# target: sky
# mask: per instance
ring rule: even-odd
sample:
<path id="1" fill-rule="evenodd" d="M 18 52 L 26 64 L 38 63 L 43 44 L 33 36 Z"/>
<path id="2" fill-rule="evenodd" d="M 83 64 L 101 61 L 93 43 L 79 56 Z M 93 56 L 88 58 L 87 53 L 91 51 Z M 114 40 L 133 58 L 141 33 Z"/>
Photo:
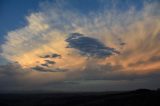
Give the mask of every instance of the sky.
<path id="1" fill-rule="evenodd" d="M 157 0 L 13 0 L 1 0 L 0 3 L 0 87 L 1 85 L 0 92 L 35 92 L 39 91 L 56 92 L 64 91 L 62 92 L 96 91 L 94 92 L 103 91 L 111 91 L 132 90 L 141 88 L 156 89 L 160 87 L 159 81 L 160 79 L 160 47 L 157 45 L 160 45 L 160 2 Z"/>

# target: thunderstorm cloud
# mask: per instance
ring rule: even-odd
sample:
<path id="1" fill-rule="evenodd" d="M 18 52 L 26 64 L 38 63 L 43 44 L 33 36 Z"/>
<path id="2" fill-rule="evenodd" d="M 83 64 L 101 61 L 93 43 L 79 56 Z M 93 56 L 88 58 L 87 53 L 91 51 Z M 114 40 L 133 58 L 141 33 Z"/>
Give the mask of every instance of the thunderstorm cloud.
<path id="1" fill-rule="evenodd" d="M 158 1 L 154 2 L 144 2 L 141 9 L 137 9 L 134 5 L 125 10 L 119 10 L 114 0 L 113 1 L 113 8 L 108 9 L 106 0 L 99 1 L 101 5 L 99 10 L 83 13 L 69 6 L 69 0 L 63 3 L 58 1 L 56 4 L 48 3 L 41 3 L 40 11 L 32 12 L 25 16 L 26 20 L 26 25 L 16 29 L 8 31 L 5 37 L 4 43 L 0 45 L 0 91 L 11 90 L 23 90 L 32 89 L 36 90 L 40 88 L 50 90 L 62 90 L 70 91 L 75 90 L 79 91 L 92 90 L 99 91 L 108 89 L 111 90 L 131 89 L 144 87 L 149 88 L 155 88 L 160 86 L 158 82 L 160 79 L 160 14 L 160 4 Z"/>

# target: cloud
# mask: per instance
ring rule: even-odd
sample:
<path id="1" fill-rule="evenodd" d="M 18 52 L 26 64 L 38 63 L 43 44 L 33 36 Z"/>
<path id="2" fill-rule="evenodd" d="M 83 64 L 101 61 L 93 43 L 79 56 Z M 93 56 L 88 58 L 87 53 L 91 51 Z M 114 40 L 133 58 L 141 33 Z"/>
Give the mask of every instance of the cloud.
<path id="1" fill-rule="evenodd" d="M 158 62 L 148 62 L 147 66 L 140 65 L 136 67 L 129 65 L 132 64 L 138 63 L 138 61 L 150 61 L 149 58 L 160 55 L 159 53 L 160 49 L 155 46 L 159 45 L 159 35 L 160 27 L 158 9 L 159 11 L 159 3 L 153 3 L 144 3 L 141 9 L 138 10 L 138 11 L 133 8 L 129 8 L 128 10 L 123 12 L 119 11 L 114 8 L 109 10 L 105 8 L 99 10 L 88 15 L 80 13 L 70 9 L 66 9 L 65 13 L 63 8 L 55 6 L 49 6 L 45 5 L 41 11 L 37 12 L 33 12 L 28 16 L 26 18 L 28 22 L 26 26 L 9 32 L 6 36 L 6 41 L 1 45 L 2 49 L 1 55 L 6 59 L 13 62 L 18 61 L 20 65 L 24 68 L 31 68 L 41 64 L 45 64 L 45 58 L 52 58 L 56 63 L 53 68 L 63 68 L 71 70 L 83 69 L 89 61 L 86 57 L 86 55 L 92 57 L 102 57 L 96 59 L 95 64 L 105 64 L 109 63 L 113 65 L 120 65 L 125 67 L 126 72 L 134 70 L 135 73 L 143 74 L 151 72 L 149 71 L 157 70 L 160 63 Z M 71 33 L 76 31 L 78 35 L 75 36 L 76 33 Z M 112 55 L 114 54 L 120 54 L 118 55 Z M 65 48 L 68 46 L 69 48 Z M 64 57 L 60 59 L 60 57 Z"/>
<path id="2" fill-rule="evenodd" d="M 60 54 L 52 53 L 53 54 L 49 54 L 42 56 L 38 56 L 41 58 L 61 58 L 61 55 Z"/>
<path id="3" fill-rule="evenodd" d="M 46 64 L 42 64 L 40 65 L 44 66 L 48 67 L 48 64 L 44 63 Z"/>
<path id="4" fill-rule="evenodd" d="M 4 57 L 0 55 L 0 65 L 8 64 L 8 60 L 4 58 Z"/>
<path id="5" fill-rule="evenodd" d="M 1 75 L 15 76 L 22 75 L 28 72 L 26 72 L 26 71 L 22 69 L 20 65 L 17 63 L 7 63 L 9 64 L 1 65 L 0 66 L 0 71 Z M 24 71 L 21 71 L 22 70 Z"/>
<path id="6" fill-rule="evenodd" d="M 58 58 L 56 57 L 61 58 L 61 55 L 57 54 L 52 54 L 53 55 L 50 57 L 54 58 Z"/>
<path id="7" fill-rule="evenodd" d="M 5 66 L 0 66 L 0 86 L 1 84 L 0 92 L 6 92 L 27 91 L 36 91 L 41 90 L 51 92 L 55 90 L 56 91 L 97 91 L 116 90 L 120 90 L 137 89 L 137 87 L 141 87 L 140 88 L 144 87 L 153 89 L 154 88 L 160 85 L 158 84 L 160 83 L 156 83 L 159 79 L 160 73 L 156 73 L 148 75 L 143 76 L 145 75 L 126 74 L 125 72 L 121 72 L 121 71 L 117 72 L 117 69 L 122 69 L 121 66 L 117 66 L 113 68 L 113 66 L 110 66 L 110 64 L 102 66 L 97 66 L 96 64 L 88 64 L 88 67 L 87 69 L 83 70 L 83 72 L 77 72 L 79 73 L 66 71 L 68 74 L 67 73 L 63 79 L 63 77 L 58 80 L 54 79 L 53 78 L 57 77 L 58 73 L 53 72 L 50 73 L 42 71 L 38 71 L 25 70 L 20 67 L 20 65 L 16 64 L 9 64 Z M 107 72 L 104 70 L 108 69 L 108 71 Z M 90 65 L 92 65 L 92 67 L 89 66 Z"/>
<path id="8" fill-rule="evenodd" d="M 40 56 L 40 58 L 49 58 L 50 56 L 51 55 L 47 55 L 43 56 Z"/>
<path id="9" fill-rule="evenodd" d="M 45 60 L 45 63 L 40 65 L 43 66 L 50 67 L 48 66 L 52 65 L 56 64 L 56 62 L 49 60 Z"/>
<path id="10" fill-rule="evenodd" d="M 65 40 L 69 43 L 68 48 L 73 48 L 78 50 L 83 54 L 88 56 L 99 57 L 109 57 L 111 55 L 119 53 L 118 51 L 117 51 L 113 48 L 107 47 L 102 43 L 96 39 L 89 37 L 84 36 L 83 34 L 77 33 L 73 33 Z"/>
<path id="11" fill-rule="evenodd" d="M 65 69 L 55 68 L 56 69 L 52 68 L 53 69 L 46 68 L 39 66 L 34 66 L 36 67 L 32 67 L 32 69 L 40 72 L 65 72 L 69 70 Z M 47 66 L 48 66 L 48 65 L 47 64 Z"/>
<path id="12" fill-rule="evenodd" d="M 56 62 L 49 60 L 45 60 L 47 64 L 55 64 Z"/>
<path id="13" fill-rule="evenodd" d="M 66 81 L 75 81 L 82 82 L 76 86 L 82 89 L 96 88 L 101 90 L 104 86 L 111 88 L 123 88 L 122 85 L 129 88 L 132 87 L 146 86 L 152 88 L 152 82 L 156 88 L 160 84 L 155 80 L 159 79 L 160 65 L 159 56 L 160 58 L 160 48 L 157 46 L 160 45 L 160 22 L 159 7 L 159 3 L 144 3 L 141 9 L 136 10 L 133 6 L 125 11 L 116 10 L 116 8 L 110 9 L 104 8 L 88 14 L 81 14 L 75 10 L 71 9 L 66 9 L 49 4 L 44 6 L 43 9 L 37 12 L 31 12 L 26 18 L 27 23 L 26 26 L 8 32 L 8 33 L 5 37 L 5 42 L 1 45 L 0 58 L 0 63 L 5 60 L 5 66 L 0 66 L 1 73 L 0 78 L 0 83 L 6 90 L 6 88 L 10 89 L 9 84 L 13 84 L 11 89 L 20 89 L 24 88 L 37 89 L 44 88 L 57 90 L 58 89 L 66 89 L 68 90 L 72 88 L 76 89 L 75 85 L 67 88 L 67 84 L 58 86 L 54 89 L 54 85 L 43 86 L 46 84 Z M 8 66 L 8 62 L 14 64 Z M 99 89 L 97 85 L 102 85 Z M 6 87 L 5 83 L 9 83 Z M 14 63 L 18 63 L 18 66 Z M 119 55 L 112 55 L 117 54 Z"/>

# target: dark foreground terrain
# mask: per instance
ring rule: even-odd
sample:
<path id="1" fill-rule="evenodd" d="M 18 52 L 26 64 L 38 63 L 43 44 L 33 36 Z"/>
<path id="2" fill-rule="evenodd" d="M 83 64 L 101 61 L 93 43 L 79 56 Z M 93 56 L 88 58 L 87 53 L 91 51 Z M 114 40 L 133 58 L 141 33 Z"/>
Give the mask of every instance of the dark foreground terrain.
<path id="1" fill-rule="evenodd" d="M 107 93 L 109 92 L 93 93 L 52 93 L 30 94 L 0 94 L 0 106 L 160 106 L 160 90 L 153 91 L 144 89 L 142 89 L 140 90 L 131 91 L 125 92 L 113 92 Z"/>

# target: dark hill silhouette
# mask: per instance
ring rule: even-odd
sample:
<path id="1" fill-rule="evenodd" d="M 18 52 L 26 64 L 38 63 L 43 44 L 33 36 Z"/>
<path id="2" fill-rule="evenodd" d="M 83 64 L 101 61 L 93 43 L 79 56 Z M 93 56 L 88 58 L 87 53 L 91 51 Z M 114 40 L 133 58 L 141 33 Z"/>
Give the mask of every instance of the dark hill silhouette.
<path id="1" fill-rule="evenodd" d="M 160 90 L 158 89 L 154 91 L 153 90 L 143 89 L 139 89 L 134 91 L 118 92 L 110 92 L 84 93 L 47 93 L 35 94 L 31 93 L 25 94 L 0 94 L 0 106 L 67 106 L 65 105 L 70 106 L 160 106 Z"/>
<path id="2" fill-rule="evenodd" d="M 142 94 L 154 92 L 152 90 L 146 89 L 138 89 L 134 91 L 130 91 L 133 93 L 138 93 Z"/>

